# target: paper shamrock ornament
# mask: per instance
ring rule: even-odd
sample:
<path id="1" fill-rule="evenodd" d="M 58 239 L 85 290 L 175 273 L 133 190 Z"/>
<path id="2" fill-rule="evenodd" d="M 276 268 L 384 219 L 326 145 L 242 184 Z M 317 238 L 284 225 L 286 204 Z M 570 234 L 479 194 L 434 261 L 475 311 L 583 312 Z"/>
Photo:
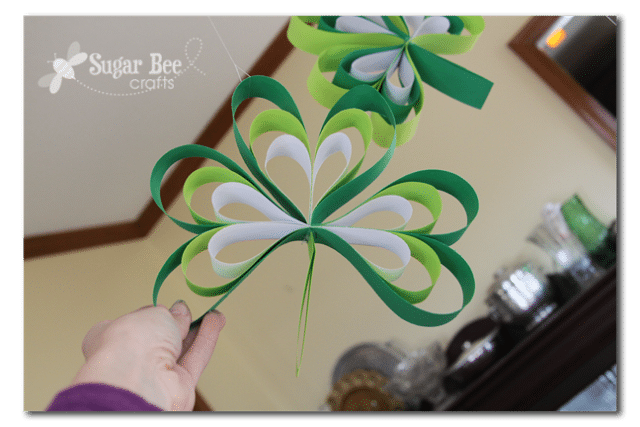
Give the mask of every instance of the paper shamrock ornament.
<path id="1" fill-rule="evenodd" d="M 297 107 L 289 92 L 279 83 L 269 77 L 253 76 L 241 82 L 232 95 L 233 126 L 238 149 L 249 172 L 216 150 L 195 144 L 178 147 L 166 153 L 155 165 L 151 178 L 151 193 L 157 205 L 166 213 L 160 198 L 160 185 L 163 177 L 172 164 L 187 157 L 201 157 L 213 160 L 221 165 L 197 169 L 186 179 L 183 189 L 184 198 L 193 218 L 193 223 L 170 217 L 177 225 L 196 235 L 173 253 L 159 272 L 153 292 L 154 305 L 164 279 L 180 265 L 188 287 L 200 296 L 222 296 L 211 308 L 216 308 L 275 249 L 292 241 L 307 241 L 310 260 L 303 296 L 299 330 L 308 304 L 317 244 L 325 245 L 340 253 L 351 263 L 388 307 L 404 320 L 420 326 L 437 326 L 451 321 L 473 297 L 474 279 L 469 266 L 449 245 L 457 241 L 477 214 L 478 200 L 472 187 L 456 174 L 439 170 L 425 170 L 411 173 L 387 185 L 349 212 L 334 219 L 329 217 L 374 182 L 391 160 L 395 147 L 394 137 L 384 155 L 367 170 L 360 172 L 374 131 L 367 111 L 375 112 L 395 126 L 394 114 L 379 92 L 367 85 L 355 87 L 338 100 L 329 112 L 313 150 Z M 281 155 L 296 161 L 305 172 L 310 190 L 309 210 L 307 216 L 279 189 L 266 172 L 268 163 Z M 428 297 L 441 272 L 441 266 L 448 268 L 461 286 L 463 299 L 460 309 L 446 314 L 428 312 L 415 306 Z M 442 202 L 439 191 L 449 193 L 462 204 L 467 216 L 467 225 L 459 230 L 444 234 L 430 234 L 442 211 Z M 195 256 L 204 251 L 209 251 L 214 272 L 230 281 L 222 286 L 210 287 L 195 284 L 188 278 L 188 265 Z M 224 263 L 216 257 L 222 249 L 236 241 L 271 239 L 273 244 L 260 253 L 238 263 Z M 261 112 L 251 123 L 248 145 L 236 124 L 236 110 L 243 101 L 255 97 L 269 100 L 279 108 Z M 333 155 L 343 155 L 347 165 L 333 185 L 319 198 L 314 198 L 316 177 L 326 159 Z M 429 273 L 430 281 L 422 290 L 412 291 L 395 286 L 393 282 L 401 276 L 412 257 Z M 394 269 L 382 268 L 363 257 L 352 245 L 367 245 L 386 249 L 401 260 L 402 267 Z M 198 187 L 210 183 L 219 183 L 211 197 L 215 218 L 208 219 L 191 209 L 191 199 Z M 354 225 L 367 215 L 383 211 L 395 212 L 403 218 L 404 225 L 387 230 L 382 223 L 380 229 L 360 228 Z M 260 211 L 268 221 L 244 221 L 221 215 L 220 210 L 230 203 L 243 203 Z M 404 230 L 412 214 L 411 202 L 419 203 L 431 212 L 434 221 L 418 229 Z M 257 137 L 272 131 L 282 133 L 269 145 L 263 170 L 256 159 L 253 148 Z M 342 130 L 356 128 L 364 143 L 363 157 L 349 170 L 352 148 L 350 139 Z"/>
<path id="2" fill-rule="evenodd" d="M 396 127 L 377 113 L 372 116 L 376 143 L 384 147 L 389 147 L 395 133 L 398 147 L 414 136 L 425 98 L 422 82 L 459 101 L 476 108 L 482 107 L 493 84 L 489 81 L 439 56 L 465 53 L 471 48 L 484 29 L 484 20 L 480 17 L 434 16 L 430 17 L 416 16 L 403 17 L 399 16 L 339 16 L 303 17 L 293 16 L 290 21 L 287 37 L 295 47 L 319 56 L 308 78 L 308 87 L 311 95 L 321 104 L 330 109 L 349 89 L 362 84 L 369 85 L 381 93 L 392 109 Z M 322 73 L 335 72 L 330 82 Z"/>

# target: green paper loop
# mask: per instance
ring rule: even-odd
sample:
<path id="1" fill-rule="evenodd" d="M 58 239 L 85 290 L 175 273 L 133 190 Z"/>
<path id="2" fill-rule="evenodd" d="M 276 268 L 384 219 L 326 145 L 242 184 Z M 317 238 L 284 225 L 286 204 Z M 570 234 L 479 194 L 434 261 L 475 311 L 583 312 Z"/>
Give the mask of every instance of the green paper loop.
<path id="1" fill-rule="evenodd" d="M 476 108 L 481 109 L 493 85 L 490 81 L 428 51 L 411 44 L 408 47 L 408 51 L 416 67 L 423 82 L 454 99 Z"/>

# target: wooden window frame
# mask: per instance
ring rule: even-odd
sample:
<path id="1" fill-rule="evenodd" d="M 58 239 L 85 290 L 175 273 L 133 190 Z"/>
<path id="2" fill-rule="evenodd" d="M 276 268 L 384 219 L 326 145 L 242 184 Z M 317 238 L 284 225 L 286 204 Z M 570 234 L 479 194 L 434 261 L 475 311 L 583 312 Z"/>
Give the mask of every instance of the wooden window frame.
<path id="1" fill-rule="evenodd" d="M 560 16 L 545 16 L 531 18 L 522 29 L 510 42 L 508 46 L 535 72 L 581 117 L 615 150 L 617 150 L 617 119 L 592 96 L 579 85 L 573 77 L 569 74 L 554 61 L 536 47 L 536 43 L 557 20 Z"/>

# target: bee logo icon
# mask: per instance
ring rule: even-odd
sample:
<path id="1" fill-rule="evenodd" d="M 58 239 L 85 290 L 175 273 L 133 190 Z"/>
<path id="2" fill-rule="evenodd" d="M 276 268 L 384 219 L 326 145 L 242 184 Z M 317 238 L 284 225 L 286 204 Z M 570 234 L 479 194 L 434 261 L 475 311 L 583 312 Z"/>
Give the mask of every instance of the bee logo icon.
<path id="1" fill-rule="evenodd" d="M 75 79 L 75 75 L 73 67 L 82 63 L 87 59 L 88 55 L 84 52 L 80 52 L 80 46 L 78 42 L 73 42 L 70 46 L 67 53 L 67 60 L 60 58 L 56 58 L 54 53 L 54 60 L 49 62 L 53 62 L 53 68 L 55 73 L 48 74 L 39 79 L 38 84 L 39 86 L 44 88 L 49 87 L 50 92 L 54 94 L 58 92 L 61 86 L 62 78 L 71 79 Z"/>

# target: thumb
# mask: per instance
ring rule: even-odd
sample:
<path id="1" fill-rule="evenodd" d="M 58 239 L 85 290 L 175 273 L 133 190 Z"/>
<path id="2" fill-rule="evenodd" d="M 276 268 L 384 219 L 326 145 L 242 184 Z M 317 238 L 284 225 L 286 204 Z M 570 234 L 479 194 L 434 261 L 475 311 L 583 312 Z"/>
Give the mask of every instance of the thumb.
<path id="1" fill-rule="evenodd" d="M 82 352 L 86 360 L 97 351 L 101 343 L 101 339 L 104 331 L 112 322 L 111 320 L 104 320 L 94 325 L 89 331 L 84 338 L 82 344 Z"/>
<path id="2" fill-rule="evenodd" d="M 219 335 L 225 324 L 225 317 L 219 311 L 215 310 L 206 315 L 203 319 L 193 343 L 190 348 L 187 349 L 179 363 L 189 372 L 196 383 L 210 360 L 216 345 Z"/>

